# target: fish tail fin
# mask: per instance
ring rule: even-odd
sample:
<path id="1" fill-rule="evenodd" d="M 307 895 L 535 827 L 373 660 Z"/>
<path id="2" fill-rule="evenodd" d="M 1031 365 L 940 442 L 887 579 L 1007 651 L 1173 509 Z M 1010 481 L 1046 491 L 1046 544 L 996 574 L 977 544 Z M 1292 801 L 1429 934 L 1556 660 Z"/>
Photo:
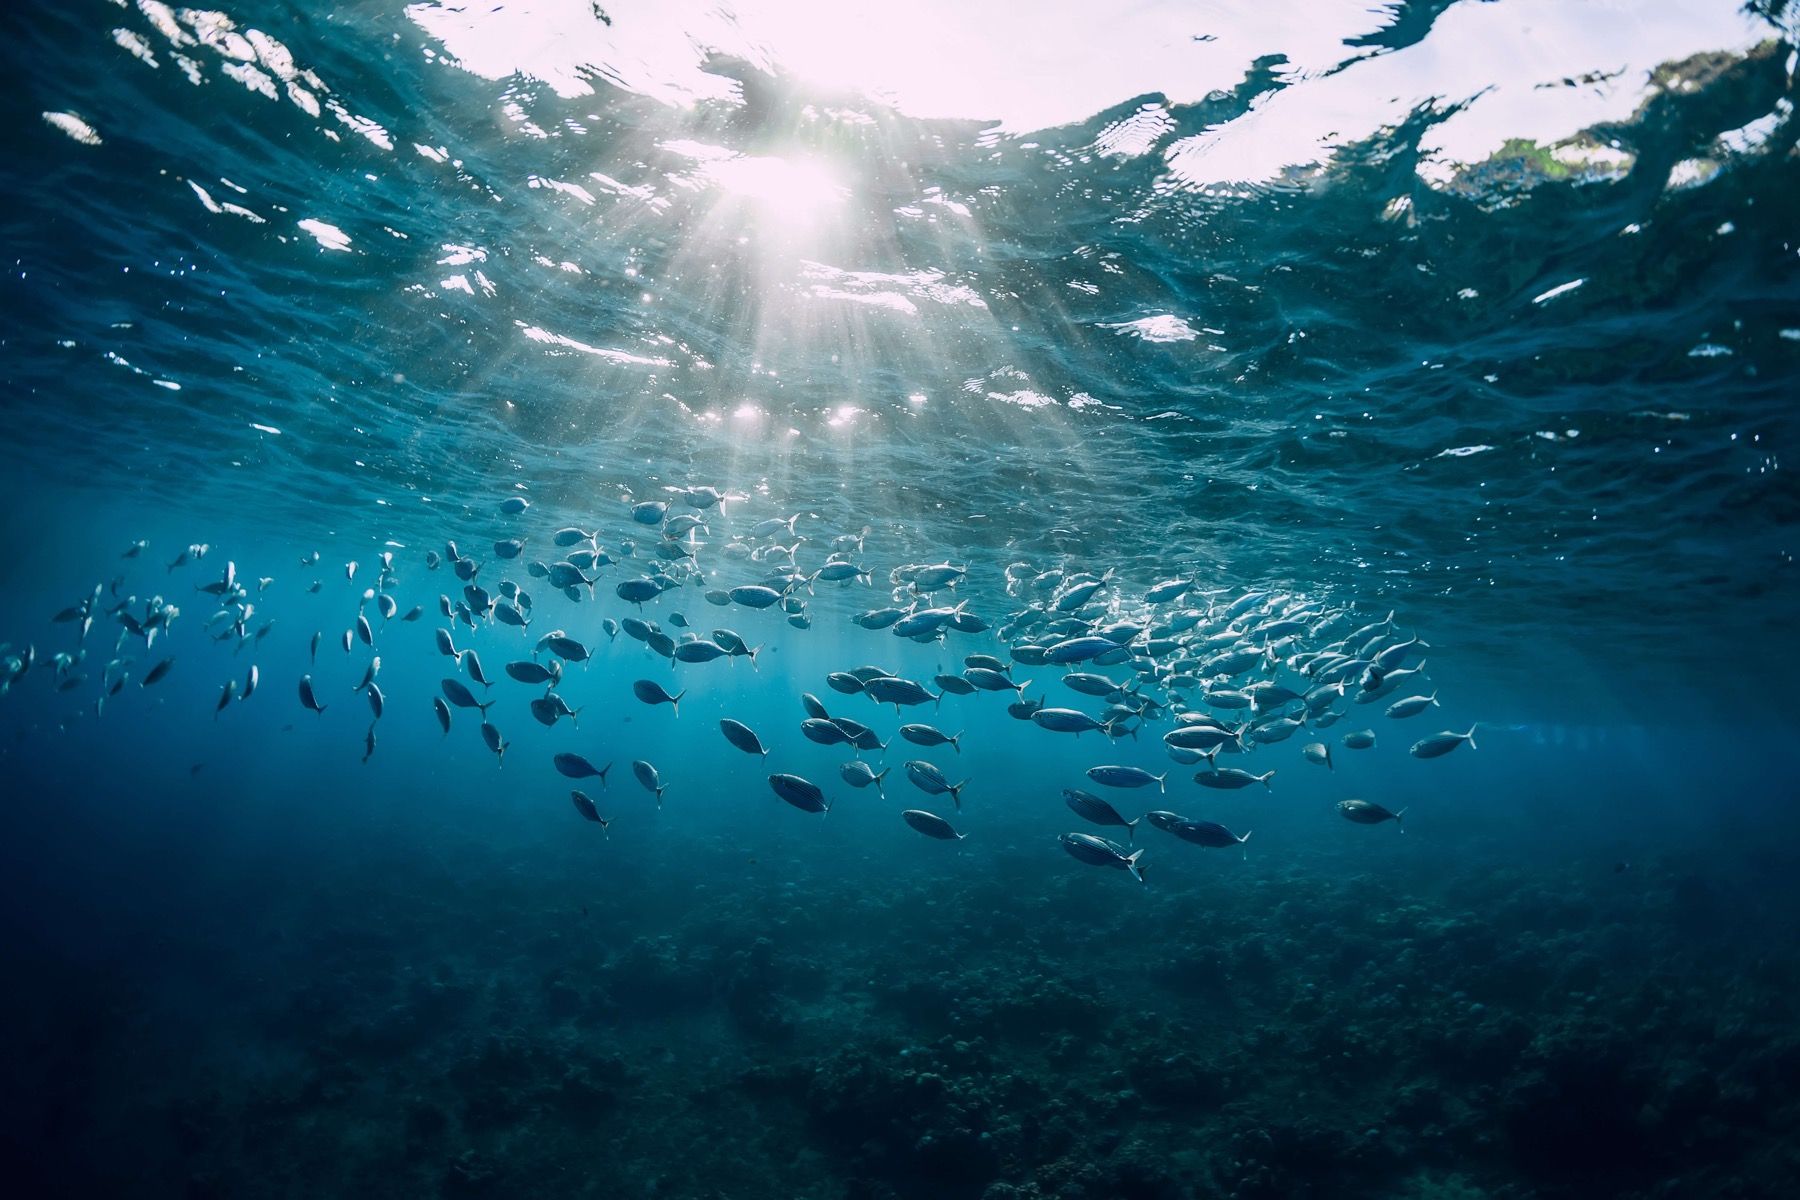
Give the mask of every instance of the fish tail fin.
<path id="1" fill-rule="evenodd" d="M 495 702 L 491 701 L 484 704 L 477 704 L 476 706 L 485 720 L 486 711 L 493 706 Z"/>
<path id="2" fill-rule="evenodd" d="M 655 797 L 657 808 L 661 810 L 663 793 L 666 790 L 664 786 L 660 786 L 655 789 Z"/>
<path id="3" fill-rule="evenodd" d="M 570 713 L 572 724 L 575 728 L 579 729 L 579 716 L 582 708 L 573 708 Z"/>
<path id="4" fill-rule="evenodd" d="M 1437 689 L 1434 689 L 1433 693 L 1427 698 L 1432 706 L 1441 706 L 1437 698 Z"/>
<path id="5" fill-rule="evenodd" d="M 1138 880 L 1141 884 L 1145 882 L 1144 868 L 1140 860 L 1144 852 L 1141 848 L 1128 855 L 1125 861 L 1127 868 Z"/>
<path id="6" fill-rule="evenodd" d="M 1472 723 L 1468 733 L 1464 735 L 1464 739 L 1468 742 L 1472 750 L 1478 748 L 1474 740 L 1474 735 L 1478 726 L 1478 723 Z"/>
<path id="7" fill-rule="evenodd" d="M 1404 827 L 1402 823 L 1403 818 L 1408 810 L 1404 808 L 1394 813 L 1394 819 L 1397 826 L 1404 833 Z"/>
<path id="8" fill-rule="evenodd" d="M 604 789 L 608 787 L 607 774 L 612 768 L 613 762 L 609 761 L 607 765 L 599 771 L 598 776 Z"/>
<path id="9" fill-rule="evenodd" d="M 1128 831 L 1128 843 L 1134 842 L 1135 838 L 1135 830 L 1137 826 L 1143 818 L 1141 817 L 1124 823 Z"/>
<path id="10" fill-rule="evenodd" d="M 960 754 L 960 739 L 967 730 L 959 732 L 948 739 L 953 748 L 956 753 Z"/>
<path id="11" fill-rule="evenodd" d="M 750 649 L 747 655 L 752 664 L 753 670 L 760 671 L 757 661 L 758 655 L 763 646 L 759 646 Z"/>
<path id="12" fill-rule="evenodd" d="M 1028 679 L 1023 682 L 1016 685 L 1014 690 L 1018 699 L 1022 700 L 1026 689 L 1035 681 L 1032 679 Z"/>
<path id="13" fill-rule="evenodd" d="M 1161 775 L 1154 776 L 1158 783 L 1159 787 L 1159 792 L 1166 794 L 1166 781 L 1167 773 L 1166 771 Z"/>
<path id="14" fill-rule="evenodd" d="M 1277 770 L 1271 769 L 1259 778 L 1266 790 L 1272 790 L 1272 786 L 1270 782 Z"/>
<path id="15" fill-rule="evenodd" d="M 949 785 L 947 789 L 952 797 L 955 808 L 960 812 L 960 791 L 969 782 L 966 780 L 961 783 L 953 785 Z"/>
<path id="16" fill-rule="evenodd" d="M 671 700 L 671 706 L 675 716 L 679 717 L 679 704 L 688 689 L 684 689 L 676 694 Z"/>

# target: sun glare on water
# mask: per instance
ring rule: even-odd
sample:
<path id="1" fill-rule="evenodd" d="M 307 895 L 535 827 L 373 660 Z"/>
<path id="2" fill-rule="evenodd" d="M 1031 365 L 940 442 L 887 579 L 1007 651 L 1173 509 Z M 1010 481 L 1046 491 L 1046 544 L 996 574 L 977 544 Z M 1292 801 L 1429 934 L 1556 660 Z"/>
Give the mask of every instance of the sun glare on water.
<path id="1" fill-rule="evenodd" d="M 769 156 L 734 156 L 707 163 L 703 174 L 726 193 L 756 206 L 759 217 L 796 225 L 813 220 L 840 206 L 850 193 L 836 174 L 820 161 Z"/>

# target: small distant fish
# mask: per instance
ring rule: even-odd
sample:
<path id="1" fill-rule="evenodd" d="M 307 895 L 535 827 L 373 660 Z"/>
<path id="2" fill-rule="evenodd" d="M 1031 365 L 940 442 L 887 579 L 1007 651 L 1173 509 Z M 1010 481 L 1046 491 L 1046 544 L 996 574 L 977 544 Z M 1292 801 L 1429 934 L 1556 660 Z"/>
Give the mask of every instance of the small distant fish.
<path id="1" fill-rule="evenodd" d="M 1308 743 L 1302 747 L 1301 754 L 1307 761 L 1320 765 L 1324 765 L 1330 770 L 1335 770 L 1332 760 L 1329 746 L 1322 743 Z"/>
<path id="2" fill-rule="evenodd" d="M 1067 708 L 1040 707 L 1032 713 L 1030 719 L 1040 727 L 1053 732 L 1073 733 L 1078 737 L 1085 732 L 1096 730 L 1106 733 L 1111 732 L 1112 722 L 1102 722 L 1079 710 Z"/>
<path id="3" fill-rule="evenodd" d="M 1228 767 L 1216 768 L 1199 772 L 1194 775 L 1194 780 L 1204 786 L 1216 789 L 1227 790 L 1240 789 L 1254 783 L 1260 783 L 1267 789 L 1271 789 L 1271 779 L 1276 772 L 1273 768 L 1260 776 L 1241 769 Z"/>
<path id="4" fill-rule="evenodd" d="M 484 718 L 487 709 L 492 706 L 493 702 L 481 703 L 459 680 L 447 678 L 440 681 L 440 687 L 444 697 L 452 704 L 458 707 L 479 709 Z"/>
<path id="5" fill-rule="evenodd" d="M 729 651 L 711 640 L 697 639 L 680 643 L 675 648 L 673 657 L 680 662 L 691 664 L 703 663 L 729 656 Z"/>
<path id="6" fill-rule="evenodd" d="M 1369 749 L 1374 747 L 1376 743 L 1376 737 L 1373 730 L 1364 730 L 1347 732 L 1341 736 L 1341 741 L 1344 746 L 1351 749 Z"/>
<path id="7" fill-rule="evenodd" d="M 491 688 L 492 683 L 486 676 L 477 652 L 471 649 L 462 652 L 462 663 L 472 679 L 486 688 Z"/>
<path id="8" fill-rule="evenodd" d="M 220 696 L 215 708 L 215 721 L 218 714 L 224 710 L 236 695 L 237 684 L 236 679 L 231 679 L 223 687 Z"/>
<path id="9" fill-rule="evenodd" d="M 303 707 L 316 713 L 322 714 L 327 707 L 319 703 L 316 697 L 310 675 L 303 675 L 298 685 L 299 695 Z"/>
<path id="10" fill-rule="evenodd" d="M 931 725 L 923 724 L 908 724 L 900 727 L 899 732 L 904 739 L 917 745 L 928 747 L 947 744 L 951 746 L 956 753 L 960 754 L 960 732 L 956 735 L 946 735 Z"/>
<path id="11" fill-rule="evenodd" d="M 797 808 L 810 813 L 829 813 L 830 805 L 824 798 L 822 791 L 817 785 L 798 775 L 781 773 L 768 776 L 770 786 L 777 796 Z"/>
<path id="12" fill-rule="evenodd" d="M 632 690 L 635 697 L 645 704 L 653 706 L 666 703 L 670 705 L 678 718 L 679 712 L 679 701 L 686 695 L 686 690 L 671 695 L 659 684 L 652 680 L 640 679 L 632 683 Z"/>
<path id="13" fill-rule="evenodd" d="M 503 766 L 505 752 L 509 746 L 496 726 L 484 720 L 481 725 L 481 735 L 489 750 L 494 753 L 500 765 Z"/>
<path id="14" fill-rule="evenodd" d="M 1143 819 L 1127 820 L 1109 803 L 1097 796 L 1079 789 L 1063 789 L 1063 795 L 1066 805 L 1079 816 L 1098 825 L 1125 827 L 1128 831 L 1128 841 L 1134 840 L 1136 825 Z"/>
<path id="15" fill-rule="evenodd" d="M 547 649 L 558 657 L 571 662 L 587 662 L 590 656 L 588 648 L 579 641 L 557 632 L 549 635 L 540 640 L 540 646 Z"/>
<path id="16" fill-rule="evenodd" d="M 952 785 L 935 765 L 922 760 L 909 760 L 903 764 L 906 775 L 919 789 L 931 795 L 949 794 L 956 808 L 960 811 L 960 793 L 969 781 Z"/>
<path id="17" fill-rule="evenodd" d="M 140 688 L 149 687 L 167 676 L 175 661 L 172 656 L 158 661 L 139 681 Z"/>
<path id="18" fill-rule="evenodd" d="M 605 768 L 596 768 L 582 755 L 565 752 L 554 755 L 553 764 L 557 772 L 569 778 L 576 779 L 588 777 L 600 778 L 603 787 L 606 786 L 606 777 L 613 764 L 609 762 Z"/>
<path id="19" fill-rule="evenodd" d="M 529 500 L 521 496 L 512 496 L 504 499 L 499 505 L 499 511 L 505 515 L 517 515 L 526 511 L 530 506 Z"/>
<path id="20" fill-rule="evenodd" d="M 1401 821 L 1406 809 L 1397 812 L 1391 811 L 1376 803 L 1358 799 L 1346 799 L 1337 805 L 1338 810 L 1348 820 L 1363 824 L 1377 824 L 1392 820 L 1402 829 Z"/>
<path id="21" fill-rule="evenodd" d="M 967 668 L 963 673 L 963 679 L 975 689 L 983 691 L 1013 691 L 1022 700 L 1025 689 L 1030 685 L 1030 681 L 1016 682 L 1003 671 L 987 667 Z"/>
<path id="22" fill-rule="evenodd" d="M 442 697 L 433 697 L 433 706 L 435 714 L 445 734 L 449 734 L 452 716 L 450 707 Z"/>
<path id="23" fill-rule="evenodd" d="M 655 766 L 646 760 L 634 760 L 631 765 L 635 777 L 644 788 L 654 794 L 658 809 L 661 807 L 663 794 L 666 789 Z"/>
<path id="24" fill-rule="evenodd" d="M 1208 821 L 1190 820 L 1183 818 L 1165 826 L 1159 826 L 1182 840 L 1208 848 L 1227 848 L 1233 846 L 1241 846 L 1249 840 L 1251 833 L 1247 832 L 1240 837 L 1222 825 Z"/>
<path id="25" fill-rule="evenodd" d="M 757 755 L 766 759 L 769 752 L 763 745 L 755 732 L 748 726 L 736 720 L 725 718 L 720 721 L 720 728 L 723 735 L 731 745 L 746 753 Z"/>
<path id="26" fill-rule="evenodd" d="M 1113 765 L 1102 765 L 1087 769 L 1086 773 L 1089 778 L 1105 786 L 1125 788 L 1137 788 L 1155 784 L 1166 793 L 1166 775 L 1156 775 L 1135 766 Z"/>
<path id="27" fill-rule="evenodd" d="M 1145 851 L 1139 849 L 1127 854 L 1123 848 L 1108 840 L 1090 834 L 1071 832 L 1060 835 L 1061 843 L 1069 854 L 1083 863 L 1126 870 L 1143 883 L 1144 875 L 1140 860 Z"/>
<path id="28" fill-rule="evenodd" d="M 376 738 L 374 725 L 372 723 L 365 735 L 365 752 L 361 761 L 365 764 L 370 760 L 376 748 Z"/>
<path id="29" fill-rule="evenodd" d="M 942 693 L 933 693 L 917 682 L 899 677 L 886 676 L 867 680 L 863 693 L 878 704 L 893 704 L 897 713 L 901 707 L 928 703 L 941 704 Z"/>
<path id="30" fill-rule="evenodd" d="M 909 809 L 902 812 L 902 817 L 909 826 L 928 837 L 949 841 L 960 840 L 968 836 L 957 831 L 943 818 L 925 810 Z"/>
<path id="31" fill-rule="evenodd" d="M 583 792 L 579 790 L 572 790 L 570 794 L 574 806 L 580 815 L 587 820 L 600 825 L 604 833 L 608 832 L 610 820 L 600 815 L 594 802 Z"/>
<path id="32" fill-rule="evenodd" d="M 859 789 L 874 785 L 881 796 L 885 799 L 885 789 L 882 782 L 892 768 L 885 768 L 878 773 L 867 763 L 859 758 L 841 765 L 839 769 L 840 777 L 848 784 Z"/>
<path id="33" fill-rule="evenodd" d="M 507 675 L 518 682 L 530 685 L 553 685 L 561 679 L 560 672 L 550 669 L 535 661 L 529 660 L 520 660 L 507 663 L 504 669 Z"/>
<path id="34" fill-rule="evenodd" d="M 1413 757 L 1421 759 L 1432 759 L 1447 754 L 1465 742 L 1473 749 L 1478 749 L 1473 739 L 1477 727 L 1472 725 L 1466 733 L 1457 733 L 1453 731 L 1443 731 L 1420 740 L 1412 745 L 1409 752 Z"/>

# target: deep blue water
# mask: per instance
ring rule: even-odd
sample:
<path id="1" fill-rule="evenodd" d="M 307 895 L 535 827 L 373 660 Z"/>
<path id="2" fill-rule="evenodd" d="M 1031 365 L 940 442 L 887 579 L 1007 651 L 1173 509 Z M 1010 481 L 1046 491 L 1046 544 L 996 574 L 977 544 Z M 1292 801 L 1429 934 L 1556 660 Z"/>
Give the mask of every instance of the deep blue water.
<path id="1" fill-rule="evenodd" d="M 1784 1196 L 1800 1173 L 1793 699 L 1800 270 L 1794 19 L 1781 5 L 1313 4 L 1300 8 L 841 9 L 829 6 L 249 4 L 216 13 L 87 0 L 21 9 L 6 41 L 0 468 L 0 887 L 5 1171 L 34 1196 L 1529 1197 Z M 1353 630 L 1393 613 L 1373 649 L 1419 637 L 1417 684 L 1365 704 L 1360 662 L 1323 722 L 1217 761 L 1274 777 L 1237 791 L 1202 787 L 1163 745 L 1182 713 L 1249 716 L 1204 695 L 1266 680 L 1309 691 Z M 1008 713 L 1009 692 L 952 695 L 897 715 L 826 681 L 865 664 L 922 682 L 994 654 L 1035 699 L 1102 715 L 1033 652 L 1116 622 L 1119 729 L 1070 737 Z M 1067 787 L 1252 833 L 1242 850 L 1200 848 L 1141 822 L 1143 881 L 1066 855 L 1059 834 L 1116 835 L 1064 807 Z M 557 687 L 580 717 L 543 728 L 503 669 L 556 628 L 593 651 Z M 759 646 L 757 658 L 676 664 L 602 622 L 638 615 L 681 637 L 677 618 Z M 839 779 L 851 750 L 806 739 L 802 693 L 877 730 L 881 790 Z M 529 630 L 439 611 L 468 597 L 444 556 L 452 540 L 496 599 L 503 579 L 530 593 Z M 851 622 L 863 610 L 959 604 L 986 626 L 916 642 Z M 612 560 L 571 597 L 526 570 L 573 524 Z M 491 700 L 500 761 L 466 709 L 442 732 L 430 704 L 449 677 Z M 1105 789 L 1082 774 L 1102 762 L 1168 772 L 1165 789 Z M 818 782 L 832 811 L 803 814 L 770 791 L 777 770 Z M 771 581 L 792 611 L 712 604 L 707 591 Z M 959 807 L 904 778 L 911 758 L 967 781 Z M 940 813 L 967 837 L 935 842 L 901 822 L 909 806 Z M 434 647 L 438 628 L 479 653 L 491 690 Z M 967 577 L 921 593 L 895 571 L 947 561 Z M 1343 820 L 1350 797 L 1405 811 L 1404 828 Z M 613 764 L 606 786 L 556 773 L 559 752 Z M 1421 761 L 1416 739 L 1474 727 L 1476 745 Z M 959 750 L 897 740 L 906 720 L 958 734 Z M 794 581 L 838 559 L 868 568 L 869 582 Z M 678 712 L 633 698 L 637 679 L 686 691 Z M 726 743 L 721 718 L 753 726 L 767 763 Z M 181 611 L 151 645 L 129 629 L 166 603 Z M 1229 672 L 1202 665 L 1235 643 L 1269 653 Z M 635 577 L 666 584 L 640 611 L 614 590 Z M 378 653 L 383 715 L 352 689 Z M 1391 700 L 1436 691 L 1441 707 L 1390 719 Z M 1089 604 L 1056 605 L 1085 573 L 1106 583 Z M 662 773 L 661 807 L 630 774 L 638 758 Z M 698 530 L 632 518 L 656 499 Z M 596 800 L 606 831 L 574 811 L 571 786 Z M 216 707 L 255 664 L 257 692 Z M 374 645 L 339 643 L 361 612 Z"/>

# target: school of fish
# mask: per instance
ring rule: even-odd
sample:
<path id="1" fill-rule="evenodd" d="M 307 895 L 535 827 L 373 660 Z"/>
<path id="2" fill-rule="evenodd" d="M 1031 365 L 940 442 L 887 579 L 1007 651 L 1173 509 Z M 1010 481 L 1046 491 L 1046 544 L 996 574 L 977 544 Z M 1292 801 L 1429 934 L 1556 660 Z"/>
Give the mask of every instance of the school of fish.
<path id="1" fill-rule="evenodd" d="M 1392 612 L 1372 622 L 1341 606 L 1269 589 L 1231 594 L 1187 573 L 1129 588 L 1111 570 L 1011 562 L 990 582 L 1006 613 L 993 621 L 971 608 L 970 564 L 904 563 L 880 570 L 865 557 L 869 531 L 821 532 L 807 512 L 734 521 L 751 498 L 708 486 L 680 486 L 622 503 L 608 525 L 531 529 L 533 501 L 521 491 L 497 501 L 496 517 L 519 528 L 479 558 L 452 541 L 411 555 L 423 576 L 445 581 L 434 601 L 407 602 L 395 550 L 341 565 L 342 586 L 356 597 L 342 631 L 309 633 L 309 663 L 327 646 L 361 661 L 350 699 L 304 672 L 293 685 L 301 707 L 319 715 L 338 702 L 368 706 L 361 761 L 370 761 L 390 699 L 380 683 L 382 629 L 436 615 L 435 648 L 449 663 L 430 705 L 444 734 L 471 720 L 499 766 L 511 745 L 492 712 L 578 729 L 581 712 L 558 691 L 568 669 L 589 663 L 596 652 L 542 615 L 550 605 L 617 604 L 600 625 L 610 641 L 623 634 L 701 685 L 730 687 L 705 664 L 744 658 L 755 668 L 761 651 L 730 628 L 693 629 L 676 604 L 689 595 L 713 609 L 776 610 L 793 631 L 810 630 L 819 594 L 886 584 L 885 601 L 847 616 L 869 635 L 945 645 L 966 641 L 960 669 L 912 680 L 874 664 L 828 672 L 822 690 L 908 715 L 929 708 L 933 721 L 907 721 L 889 738 L 804 691 L 795 718 L 807 741 L 846 748 L 838 782 L 881 798 L 903 778 L 924 803 L 955 815 L 904 806 L 895 815 L 924 837 L 958 843 L 971 781 L 895 745 L 962 753 L 962 732 L 943 729 L 944 705 L 1004 703 L 1009 716 L 1046 734 L 1093 735 L 1096 747 L 1153 731 L 1173 764 L 1163 772 L 1101 761 L 1086 770 L 1087 782 L 1118 796 L 1192 776 L 1195 805 L 1211 790 L 1274 789 L 1273 746 L 1299 739 L 1299 760 L 1333 772 L 1333 752 L 1372 749 L 1378 735 L 1361 713 L 1408 721 L 1440 705 L 1426 674 L 1427 642 L 1398 628 Z M 66 646 L 41 656 L 35 643 L 0 645 L 0 698 L 34 674 L 48 674 L 55 694 L 90 691 L 96 719 L 125 688 L 152 689 L 178 666 L 171 635 L 189 597 L 212 610 L 201 622 L 206 638 L 235 655 L 254 654 L 277 627 L 261 608 L 274 576 L 247 577 L 204 542 L 185 545 L 139 593 L 127 581 L 148 566 L 148 541 L 134 540 L 120 555 L 130 566 L 50 618 Z M 1099 793 L 1070 786 L 1061 799 L 1088 826 L 1122 830 L 1127 844 L 1083 830 L 1059 837 L 1075 861 L 1144 879 L 1144 849 L 1133 847 L 1140 822 L 1202 848 L 1244 847 L 1251 834 L 1161 808 L 1129 819 Z M 772 795 L 803 813 L 827 815 L 836 801 L 819 782 L 779 769 L 765 775 Z M 212 718 L 258 694 L 262 673 L 249 661 L 220 682 Z M 771 753 L 750 720 L 722 719 L 719 736 L 765 770 Z M 502 626 L 517 630 L 517 657 L 491 672 L 471 640 Z M 571 784 L 593 779 L 604 796 L 612 766 L 566 750 L 552 764 Z M 1475 743 L 1475 726 L 1418 737 L 1409 753 L 1426 761 Z M 639 678 L 630 689 L 638 702 L 676 717 L 687 690 Z M 1405 812 L 1353 797 L 1336 805 L 1348 822 L 1402 826 Z M 638 757 L 629 772 L 660 809 L 669 786 L 654 763 Z M 319 594 L 338 571 L 312 551 L 299 560 L 307 594 Z M 568 793 L 577 817 L 606 830 L 613 822 L 587 790 Z"/>

